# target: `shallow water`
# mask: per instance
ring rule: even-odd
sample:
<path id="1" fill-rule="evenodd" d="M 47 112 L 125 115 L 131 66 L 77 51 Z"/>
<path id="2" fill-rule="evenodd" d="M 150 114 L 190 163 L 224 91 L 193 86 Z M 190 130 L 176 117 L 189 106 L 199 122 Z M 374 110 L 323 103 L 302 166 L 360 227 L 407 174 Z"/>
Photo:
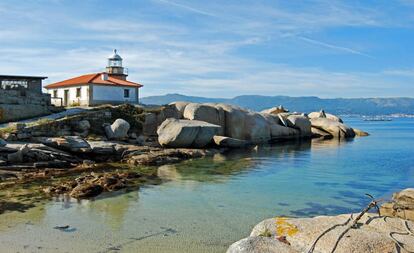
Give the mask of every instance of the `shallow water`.
<path id="1" fill-rule="evenodd" d="M 283 215 L 294 216 L 312 216 L 326 214 L 335 214 L 360 210 L 370 201 L 363 195 L 368 192 L 378 198 L 389 198 L 392 192 L 414 185 L 414 119 L 397 119 L 391 122 L 364 122 L 357 119 L 346 119 L 347 124 L 370 132 L 371 136 L 344 142 L 335 141 L 288 143 L 263 147 L 256 151 L 231 153 L 210 158 L 189 161 L 176 165 L 169 165 L 158 167 L 158 173 L 165 181 L 160 185 L 145 187 L 129 193 L 106 195 L 95 200 L 78 202 L 70 199 L 45 202 L 22 212 L 11 212 L 0 215 L 0 252 L 224 252 L 231 243 L 247 236 L 254 225 L 266 218 Z M 62 231 L 52 228 L 61 225 L 70 225 L 69 229 Z"/>

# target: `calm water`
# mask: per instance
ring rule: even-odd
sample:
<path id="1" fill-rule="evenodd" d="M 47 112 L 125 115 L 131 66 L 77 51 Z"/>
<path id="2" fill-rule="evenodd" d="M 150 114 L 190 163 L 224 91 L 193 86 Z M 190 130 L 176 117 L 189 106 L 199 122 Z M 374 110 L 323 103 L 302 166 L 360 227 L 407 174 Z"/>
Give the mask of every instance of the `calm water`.
<path id="1" fill-rule="evenodd" d="M 252 227 L 263 219 L 279 215 L 300 216 L 313 216 L 323 214 L 334 214 L 359 210 L 369 201 L 363 194 L 368 192 L 376 197 L 389 197 L 392 192 L 414 185 L 414 119 L 398 119 L 391 122 L 364 122 L 357 119 L 347 119 L 347 124 L 370 132 L 371 136 L 340 143 L 335 141 L 291 143 L 263 147 L 256 151 L 216 156 L 212 158 L 185 162 L 174 166 L 169 165 L 158 168 L 158 174 L 166 181 L 160 185 L 142 188 L 138 191 L 108 196 L 92 201 L 51 201 L 21 213 L 15 212 L 0 215 L 0 252 L 224 252 L 231 243 L 248 235 Z M 58 225 L 71 225 L 70 229 L 64 232 L 52 228 Z"/>

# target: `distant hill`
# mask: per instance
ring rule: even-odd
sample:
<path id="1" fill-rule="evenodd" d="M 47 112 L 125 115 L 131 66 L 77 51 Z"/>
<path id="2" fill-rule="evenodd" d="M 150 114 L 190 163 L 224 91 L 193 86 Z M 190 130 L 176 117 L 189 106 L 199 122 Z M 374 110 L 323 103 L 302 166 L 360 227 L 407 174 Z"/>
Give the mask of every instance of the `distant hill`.
<path id="1" fill-rule="evenodd" d="M 338 114 L 378 115 L 399 114 L 414 114 L 414 98 L 356 98 L 348 99 L 344 98 L 324 99 L 316 97 L 303 97 L 273 96 L 245 95 L 235 97 L 230 99 L 222 98 L 212 98 L 189 96 L 178 94 L 168 94 L 161 96 L 151 96 L 142 98 L 141 102 L 145 104 L 155 104 L 159 105 L 166 104 L 176 101 L 185 101 L 202 103 L 211 102 L 220 102 L 232 104 L 258 111 L 275 106 L 282 105 L 291 111 L 305 112 L 318 111 L 322 109 L 331 113 Z"/>

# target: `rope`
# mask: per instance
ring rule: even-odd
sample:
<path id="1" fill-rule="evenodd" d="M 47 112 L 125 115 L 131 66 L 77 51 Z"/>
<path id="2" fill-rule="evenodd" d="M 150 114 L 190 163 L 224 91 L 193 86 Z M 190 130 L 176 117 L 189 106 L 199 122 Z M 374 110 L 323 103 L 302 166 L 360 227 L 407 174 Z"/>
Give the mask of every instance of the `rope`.
<path id="1" fill-rule="evenodd" d="M 392 236 L 396 234 L 399 235 L 407 235 L 411 237 L 414 237 L 414 233 L 410 228 L 407 220 L 400 220 L 402 221 L 404 226 L 406 230 L 406 232 L 393 232 L 389 233 L 389 237 L 393 240 L 396 245 L 397 252 L 399 252 L 398 246 L 400 249 L 404 249 L 406 252 L 410 253 L 414 253 L 414 251 L 410 251 L 405 248 L 404 243 L 403 243 L 399 241 L 395 238 Z M 386 223 L 385 217 L 384 220 Z"/>
<path id="2" fill-rule="evenodd" d="M 379 200 L 375 200 L 370 194 L 366 194 L 370 199 L 371 197 L 371 201 L 366 208 L 364 208 L 360 214 L 353 220 L 352 224 L 347 227 L 339 236 L 336 241 L 334 246 L 330 253 L 334 253 L 340 241 L 343 237 L 350 229 L 355 228 L 355 227 L 358 222 L 366 212 L 368 212 L 370 209 L 375 207 L 377 210 L 379 215 L 379 209 L 378 204 Z M 329 228 L 319 235 L 307 253 L 313 253 L 314 250 L 318 241 L 326 234 L 330 231 L 334 229 L 339 226 L 344 226 L 346 225 L 353 219 L 353 215 L 351 214 L 350 218 L 345 222 L 341 224 L 337 224 Z"/>

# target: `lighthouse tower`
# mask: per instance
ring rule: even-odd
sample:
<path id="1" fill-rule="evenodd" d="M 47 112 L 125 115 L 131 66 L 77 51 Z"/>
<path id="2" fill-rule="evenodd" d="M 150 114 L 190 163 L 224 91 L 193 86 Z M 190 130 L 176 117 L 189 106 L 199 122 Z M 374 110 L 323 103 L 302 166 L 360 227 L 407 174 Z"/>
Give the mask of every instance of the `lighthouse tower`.
<path id="1" fill-rule="evenodd" d="M 119 79 L 126 80 L 127 75 L 128 77 L 127 71 L 122 65 L 122 60 L 123 60 L 119 54 L 118 54 L 116 49 L 114 49 L 114 51 L 112 55 L 108 58 L 108 61 L 106 69 L 106 73 L 111 76 Z"/>

